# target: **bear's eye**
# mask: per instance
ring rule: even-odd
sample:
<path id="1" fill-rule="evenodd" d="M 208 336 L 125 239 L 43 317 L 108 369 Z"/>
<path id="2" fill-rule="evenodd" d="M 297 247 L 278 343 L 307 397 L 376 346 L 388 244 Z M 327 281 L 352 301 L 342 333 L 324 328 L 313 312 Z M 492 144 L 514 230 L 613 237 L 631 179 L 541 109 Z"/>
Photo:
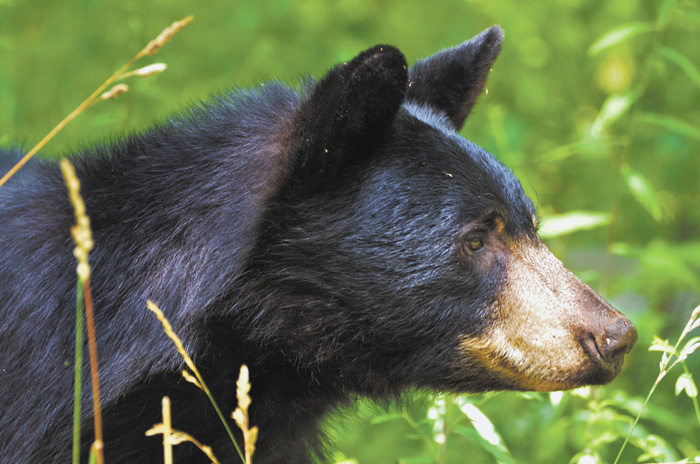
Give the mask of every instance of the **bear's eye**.
<path id="1" fill-rule="evenodd" d="M 482 249 L 484 244 L 482 239 L 480 238 L 468 238 L 464 243 L 465 251 L 470 252 L 476 252 Z"/>

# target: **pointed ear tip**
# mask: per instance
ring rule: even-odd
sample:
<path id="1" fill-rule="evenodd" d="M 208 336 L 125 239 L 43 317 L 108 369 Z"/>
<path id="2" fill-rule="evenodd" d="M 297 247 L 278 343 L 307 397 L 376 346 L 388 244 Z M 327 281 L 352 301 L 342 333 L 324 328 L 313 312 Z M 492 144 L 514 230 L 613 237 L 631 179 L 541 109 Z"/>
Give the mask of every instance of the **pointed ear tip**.
<path id="1" fill-rule="evenodd" d="M 484 37 L 485 41 L 500 45 L 503 40 L 505 35 L 505 31 L 498 25 L 494 25 L 484 31 L 479 35 Z"/>
<path id="2" fill-rule="evenodd" d="M 456 50 L 464 51 L 471 55 L 473 50 L 479 49 L 487 52 L 495 57 L 499 54 L 501 46 L 505 33 L 503 29 L 498 25 L 494 25 L 460 44 L 455 46 L 452 50 L 458 51 Z"/>

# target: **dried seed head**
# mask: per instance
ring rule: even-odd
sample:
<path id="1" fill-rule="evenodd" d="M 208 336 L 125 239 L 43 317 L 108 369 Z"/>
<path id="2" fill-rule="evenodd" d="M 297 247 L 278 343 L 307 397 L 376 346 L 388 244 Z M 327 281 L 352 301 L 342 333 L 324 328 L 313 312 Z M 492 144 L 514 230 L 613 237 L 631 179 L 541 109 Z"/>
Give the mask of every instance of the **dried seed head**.
<path id="1" fill-rule="evenodd" d="M 134 76 L 143 77 L 147 77 L 164 71 L 168 66 L 164 63 L 155 63 L 150 65 L 128 72 L 122 74 L 118 76 L 119 80 Z"/>
<path id="2" fill-rule="evenodd" d="M 203 390 L 204 390 L 202 386 L 195 376 L 194 376 L 188 371 L 183 369 L 181 372 L 183 377 L 187 381 L 193 384 L 199 388 Z"/>
<path id="3" fill-rule="evenodd" d="M 130 89 L 126 84 L 117 84 L 109 90 L 103 93 L 100 97 L 102 100 L 106 100 L 113 99 L 117 97 Z"/>
<path id="4" fill-rule="evenodd" d="M 134 75 L 141 77 L 147 77 L 164 71 L 168 66 L 164 63 L 155 63 L 150 65 L 143 67 L 133 71 Z"/>
<path id="5" fill-rule="evenodd" d="M 232 414 L 232 416 L 231 416 L 235 421 L 239 428 L 240 428 L 245 431 L 245 415 L 241 409 L 237 408 Z"/>
<path id="6" fill-rule="evenodd" d="M 258 436 L 258 427 L 256 426 L 250 429 L 247 435 L 245 442 L 245 451 L 247 456 L 252 456 L 254 454 L 256 441 Z"/>
<path id="7" fill-rule="evenodd" d="M 158 50 L 174 36 L 187 26 L 193 20 L 193 16 L 190 15 L 179 21 L 174 22 L 173 24 L 161 32 L 156 39 L 152 40 L 142 51 L 143 54 L 151 56 L 158 52 Z"/>
<path id="8" fill-rule="evenodd" d="M 246 457 L 245 462 L 251 462 L 258 434 L 258 427 L 249 428 L 249 422 L 248 409 L 251 403 L 251 399 L 249 393 L 251 387 L 249 379 L 249 371 L 245 364 L 241 366 L 240 373 L 237 383 L 237 392 L 238 406 L 231 416 L 243 433 Z"/>
<path id="9" fill-rule="evenodd" d="M 241 410 L 246 414 L 251 402 L 249 393 L 251 386 L 249 382 L 249 374 L 247 366 L 245 364 L 240 367 L 240 374 L 237 383 L 237 393 L 238 405 Z"/>
<path id="10" fill-rule="evenodd" d="M 76 220 L 76 225 L 71 227 L 71 233 L 76 246 L 74 250 L 74 255 L 78 261 L 77 272 L 79 278 L 83 281 L 88 280 L 90 273 L 90 267 L 88 263 L 88 255 L 94 244 L 92 238 L 89 219 L 86 214 L 86 210 L 84 202 L 79 192 L 80 188 L 80 183 L 73 167 L 68 160 L 62 159 L 60 163 L 60 167 L 66 184 Z"/>
<path id="11" fill-rule="evenodd" d="M 196 374 L 197 370 L 192 360 L 185 349 L 183 343 L 173 330 L 171 325 L 163 313 L 157 305 L 150 300 L 147 300 L 147 308 L 154 313 L 163 326 L 166 335 L 172 340 L 175 345 L 177 350 L 183 358 L 186 364 Z"/>
<path id="12" fill-rule="evenodd" d="M 77 267 L 76 271 L 78 278 L 84 282 L 89 278 L 90 274 L 90 267 L 88 263 L 86 262 L 80 262 Z"/>

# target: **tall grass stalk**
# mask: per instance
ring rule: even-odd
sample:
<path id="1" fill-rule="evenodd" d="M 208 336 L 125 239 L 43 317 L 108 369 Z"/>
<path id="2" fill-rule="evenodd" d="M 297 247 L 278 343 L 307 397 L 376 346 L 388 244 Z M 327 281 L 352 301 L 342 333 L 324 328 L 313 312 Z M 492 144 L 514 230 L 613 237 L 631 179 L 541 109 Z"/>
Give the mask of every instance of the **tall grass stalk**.
<path id="1" fill-rule="evenodd" d="M 80 412 L 82 377 L 83 325 L 82 320 L 84 311 L 88 329 L 88 338 L 93 405 L 95 439 L 91 449 L 91 455 L 95 455 L 96 464 L 103 464 L 103 445 L 98 362 L 92 299 L 90 288 L 90 268 L 88 260 L 89 254 L 93 246 L 92 233 L 84 202 L 79 192 L 80 188 L 80 183 L 72 166 L 68 160 L 62 159 L 60 165 L 61 169 L 75 215 L 76 223 L 71 229 L 71 234 L 76 245 L 74 253 L 78 263 L 76 270 L 78 283 L 77 288 L 78 293 L 76 307 L 76 361 L 75 365 L 74 412 L 73 463 L 78 464 L 79 460 L 80 440 Z"/>
<path id="2" fill-rule="evenodd" d="M 175 22 L 163 31 L 125 64 L 115 73 L 106 80 L 68 115 L 61 121 L 13 167 L 0 179 L 0 187 L 5 184 L 8 180 L 58 133 L 69 123 L 79 115 L 101 100 L 105 100 L 114 98 L 128 89 L 127 85 L 119 84 L 110 90 L 106 91 L 110 86 L 119 80 L 134 76 L 146 77 L 165 69 L 165 65 L 161 63 L 147 66 L 139 70 L 128 72 L 135 62 L 144 57 L 155 55 L 159 49 L 193 20 L 193 16 L 189 15 L 181 20 Z"/>
<path id="3" fill-rule="evenodd" d="M 687 357 L 700 347 L 700 337 L 693 338 L 679 351 L 679 346 L 687 334 L 696 328 L 700 327 L 700 305 L 692 313 L 690 318 L 674 346 L 663 340 L 655 339 L 649 351 L 661 351 L 663 352 L 660 364 L 660 371 L 641 408 L 632 424 L 620 449 L 614 462 L 614 464 L 618 463 L 625 448 L 631 437 L 632 433 L 635 428 L 651 397 L 659 384 L 669 371 L 678 364 L 682 364 L 686 373 L 689 373 L 684 362 Z M 697 402 L 697 394 L 692 398 L 694 403 L 699 425 L 700 427 L 700 415 Z"/>
<path id="4" fill-rule="evenodd" d="M 173 464 L 172 441 L 171 443 L 170 436 L 172 432 L 171 423 L 171 416 L 170 401 L 167 396 L 162 398 L 162 410 L 164 429 L 163 437 L 164 459 L 164 464 Z"/>
<path id="5" fill-rule="evenodd" d="M 83 343 L 83 282 L 78 278 L 76 301 L 75 347 L 74 380 L 74 397 L 73 420 L 73 433 L 72 464 L 79 464 L 80 458 L 80 427 L 81 405 L 82 383 L 82 365 Z"/>
<path id="6" fill-rule="evenodd" d="M 90 282 L 89 275 L 83 284 L 84 289 L 85 311 L 85 315 L 87 324 L 88 344 L 90 363 L 93 404 L 93 421 L 94 425 L 95 439 L 91 447 L 91 461 L 93 455 L 97 464 L 104 464 L 103 452 L 104 444 L 102 430 L 101 401 L 100 395 L 98 362 L 96 334 Z"/>
<path id="7" fill-rule="evenodd" d="M 198 387 L 206 394 L 209 399 L 240 457 L 242 462 L 247 462 L 245 457 L 233 435 L 233 433 L 226 419 L 217 404 L 214 398 L 197 368 L 185 349 L 182 342 L 173 330 L 171 325 L 164 314 L 156 304 L 148 299 L 147 304 L 148 309 L 153 312 L 161 323 L 167 336 L 172 340 L 175 345 L 177 350 L 183 358 L 189 369 L 194 373 L 194 377 L 188 371 L 184 370 L 182 372 L 184 378 Z"/>

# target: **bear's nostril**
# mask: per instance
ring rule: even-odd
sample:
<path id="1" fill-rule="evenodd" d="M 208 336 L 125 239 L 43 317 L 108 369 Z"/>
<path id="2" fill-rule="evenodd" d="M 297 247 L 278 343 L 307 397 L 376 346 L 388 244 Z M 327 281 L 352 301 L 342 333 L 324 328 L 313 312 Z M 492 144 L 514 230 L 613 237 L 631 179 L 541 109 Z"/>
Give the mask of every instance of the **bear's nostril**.
<path id="1" fill-rule="evenodd" d="M 633 324 L 627 318 L 621 317 L 604 327 L 603 333 L 594 337 L 597 350 L 603 360 L 608 363 L 616 366 L 622 359 L 632 348 L 638 339 L 637 332 Z"/>

